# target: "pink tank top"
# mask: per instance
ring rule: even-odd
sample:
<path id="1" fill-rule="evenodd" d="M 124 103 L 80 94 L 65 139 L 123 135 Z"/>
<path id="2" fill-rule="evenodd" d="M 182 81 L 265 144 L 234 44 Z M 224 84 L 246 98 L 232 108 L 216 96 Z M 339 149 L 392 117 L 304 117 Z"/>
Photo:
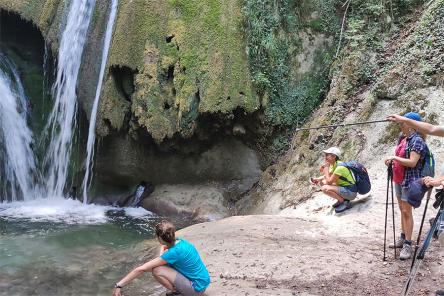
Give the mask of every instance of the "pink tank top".
<path id="1" fill-rule="evenodd" d="M 400 164 L 396 161 L 393 161 L 393 182 L 397 184 L 401 184 L 404 178 L 404 173 L 405 167 Z M 403 138 L 399 143 L 396 148 L 395 151 L 395 155 L 399 157 L 405 158 L 406 142 L 406 138 Z"/>

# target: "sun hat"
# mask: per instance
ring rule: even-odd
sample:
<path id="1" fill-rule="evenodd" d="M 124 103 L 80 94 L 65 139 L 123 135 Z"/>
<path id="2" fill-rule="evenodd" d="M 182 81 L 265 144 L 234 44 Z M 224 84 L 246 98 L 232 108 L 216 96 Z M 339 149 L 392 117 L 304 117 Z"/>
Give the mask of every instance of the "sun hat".
<path id="1" fill-rule="evenodd" d="M 403 115 L 403 116 L 412 120 L 418 121 L 422 121 L 422 120 L 421 116 L 417 113 L 413 112 L 409 112 Z"/>
<path id="2" fill-rule="evenodd" d="M 322 151 L 322 152 L 335 155 L 339 158 L 341 158 L 341 150 L 337 147 L 331 147 L 327 149 Z"/>

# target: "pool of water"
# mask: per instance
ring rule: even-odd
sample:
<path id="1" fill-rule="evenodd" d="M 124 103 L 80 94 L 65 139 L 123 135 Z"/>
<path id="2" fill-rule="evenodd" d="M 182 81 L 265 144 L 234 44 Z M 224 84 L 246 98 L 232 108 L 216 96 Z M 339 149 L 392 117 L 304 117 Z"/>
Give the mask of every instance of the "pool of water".
<path id="1" fill-rule="evenodd" d="M 145 251 L 141 249 L 142 242 L 154 237 L 154 226 L 161 218 L 143 209 L 117 209 L 109 207 L 82 204 L 76 201 L 62 200 L 55 201 L 43 200 L 35 202 L 0 204 L 0 295 L 111 295 L 113 284 L 134 267 L 144 262 L 144 258 L 140 258 Z M 148 275 L 134 283 L 142 295 L 157 295 L 162 289 Z M 174 221 L 179 228 L 187 225 L 185 221 Z M 147 248 L 146 256 L 153 255 L 154 250 Z"/>

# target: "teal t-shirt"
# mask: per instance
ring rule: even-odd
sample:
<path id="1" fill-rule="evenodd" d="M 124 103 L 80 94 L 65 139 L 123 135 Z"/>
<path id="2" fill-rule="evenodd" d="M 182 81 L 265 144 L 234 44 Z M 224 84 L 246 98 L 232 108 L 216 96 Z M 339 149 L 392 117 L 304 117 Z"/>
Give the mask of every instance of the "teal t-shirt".
<path id="1" fill-rule="evenodd" d="M 198 292 L 205 290 L 209 286 L 210 282 L 210 277 L 208 272 L 197 251 L 193 245 L 184 239 L 178 238 L 174 246 L 166 251 L 164 254 L 160 256 L 165 261 L 174 269 L 183 275 L 192 282 L 193 288 Z"/>

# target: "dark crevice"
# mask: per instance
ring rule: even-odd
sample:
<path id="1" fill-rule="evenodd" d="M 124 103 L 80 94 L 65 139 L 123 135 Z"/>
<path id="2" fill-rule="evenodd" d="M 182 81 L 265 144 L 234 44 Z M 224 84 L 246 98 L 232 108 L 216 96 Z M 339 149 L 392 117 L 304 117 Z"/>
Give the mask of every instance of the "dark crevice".
<path id="1" fill-rule="evenodd" d="M 168 102 L 164 102 L 163 107 L 165 110 L 169 110 L 171 107 L 171 106 Z"/>
<path id="2" fill-rule="evenodd" d="M 170 34 L 172 35 L 166 36 L 166 43 L 171 43 L 172 39 L 176 36 L 174 34 Z"/>
<path id="3" fill-rule="evenodd" d="M 168 68 L 167 73 L 167 78 L 166 76 L 167 81 L 173 81 L 174 77 L 174 67 L 175 69 L 174 65 L 170 65 Z"/>
<path id="4" fill-rule="evenodd" d="M 134 92 L 135 88 L 134 83 L 134 77 L 138 71 L 125 66 L 114 65 L 110 67 L 110 71 L 114 81 L 116 87 L 120 95 L 124 97 L 127 101 L 131 101 L 131 97 Z"/>
<path id="5" fill-rule="evenodd" d="M 200 88 L 198 88 L 197 93 L 196 91 L 195 96 L 196 104 L 199 105 L 200 103 L 201 98 L 200 93 Z"/>

